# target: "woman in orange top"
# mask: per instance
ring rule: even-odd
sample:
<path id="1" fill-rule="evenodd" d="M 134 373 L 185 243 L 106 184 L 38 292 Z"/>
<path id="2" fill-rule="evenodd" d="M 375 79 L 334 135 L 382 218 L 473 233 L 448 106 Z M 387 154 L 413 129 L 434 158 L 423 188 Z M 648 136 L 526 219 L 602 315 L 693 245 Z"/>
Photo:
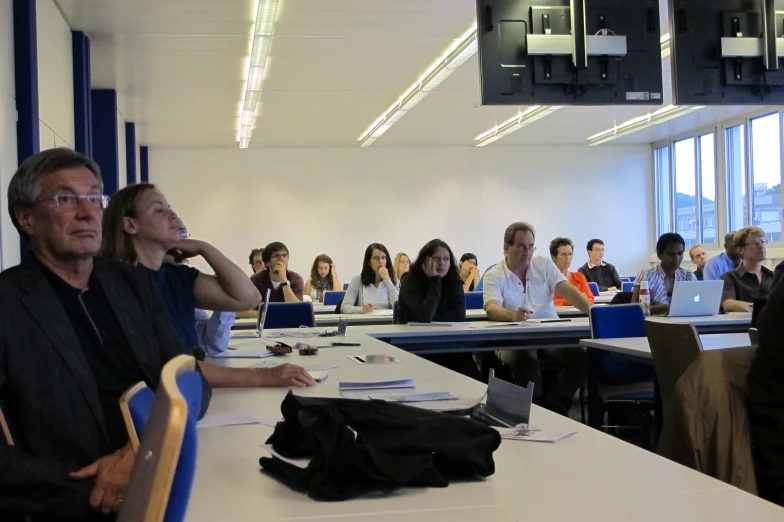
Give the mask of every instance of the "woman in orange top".
<path id="1" fill-rule="evenodd" d="M 568 277 L 572 285 L 584 293 L 592 304 L 594 303 L 594 297 L 588 285 L 586 277 L 581 272 L 570 272 L 569 269 L 571 265 L 573 256 L 573 243 L 569 238 L 558 238 L 553 240 L 550 244 L 550 254 L 553 261 L 561 272 Z M 562 298 L 556 293 L 554 299 L 555 306 L 569 306 L 570 304 L 567 300 Z"/>

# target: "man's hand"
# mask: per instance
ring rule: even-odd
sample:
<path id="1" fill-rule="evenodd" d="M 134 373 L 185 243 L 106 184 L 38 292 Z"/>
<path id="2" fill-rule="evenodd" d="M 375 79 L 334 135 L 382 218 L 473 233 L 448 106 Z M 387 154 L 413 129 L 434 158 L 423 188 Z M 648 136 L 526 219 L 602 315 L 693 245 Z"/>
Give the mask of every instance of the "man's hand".
<path id="1" fill-rule="evenodd" d="M 363 307 L 363 311 L 364 313 L 368 313 L 373 312 L 375 308 L 373 304 L 368 302 L 369 303 L 364 303 Z"/>
<path id="2" fill-rule="evenodd" d="M 607 291 L 610 292 L 617 292 L 620 290 L 616 287 L 612 286 L 613 287 L 609 287 Z"/>
<path id="3" fill-rule="evenodd" d="M 69 478 L 76 480 L 96 479 L 89 501 L 92 508 L 105 514 L 119 511 L 122 506 L 123 496 L 128 485 L 135 457 L 129 443 L 116 452 L 99 459 L 85 468 L 69 474 Z"/>
<path id="4" fill-rule="evenodd" d="M 470 275 L 468 276 L 471 277 L 477 284 L 481 279 L 478 267 L 474 266 L 472 266 Z"/>
<path id="5" fill-rule="evenodd" d="M 520 306 L 514 313 L 514 321 L 519 322 L 527 321 L 531 317 L 532 311 L 524 306 Z"/>
<path id="6" fill-rule="evenodd" d="M 286 363 L 272 368 L 259 370 L 264 373 L 262 386 L 289 387 L 287 386 L 300 387 L 305 387 L 314 386 L 316 383 L 308 371 L 302 367 L 295 365 Z"/>

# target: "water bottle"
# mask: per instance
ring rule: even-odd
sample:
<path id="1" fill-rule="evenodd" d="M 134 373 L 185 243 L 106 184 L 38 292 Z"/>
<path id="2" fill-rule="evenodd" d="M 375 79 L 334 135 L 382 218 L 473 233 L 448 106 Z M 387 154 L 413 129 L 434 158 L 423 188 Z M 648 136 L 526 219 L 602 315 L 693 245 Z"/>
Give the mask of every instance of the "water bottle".
<path id="1" fill-rule="evenodd" d="M 639 301 L 642 308 L 645 316 L 650 316 L 650 295 L 647 281 L 640 282 L 639 297 Z"/>

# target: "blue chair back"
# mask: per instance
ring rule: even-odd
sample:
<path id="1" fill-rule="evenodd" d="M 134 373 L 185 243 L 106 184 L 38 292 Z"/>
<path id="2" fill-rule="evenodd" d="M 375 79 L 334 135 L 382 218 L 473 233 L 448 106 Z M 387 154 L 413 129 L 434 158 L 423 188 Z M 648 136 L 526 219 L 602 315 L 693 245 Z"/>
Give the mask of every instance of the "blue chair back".
<path id="1" fill-rule="evenodd" d="M 343 286 L 343 290 L 346 291 L 348 289 L 349 285 L 350 284 L 344 284 Z"/>
<path id="2" fill-rule="evenodd" d="M 294 328 L 299 328 L 300 326 L 315 327 L 315 317 L 312 304 L 308 302 L 301 302 L 297 303 L 269 303 L 266 317 L 263 329 Z"/>
<path id="3" fill-rule="evenodd" d="M 599 290 L 598 284 L 593 282 L 589 282 L 588 285 L 594 297 L 599 296 L 600 293 Z"/>
<path id="4" fill-rule="evenodd" d="M 636 276 L 629 276 L 627 279 L 631 282 L 635 282 L 637 278 Z"/>
<path id="5" fill-rule="evenodd" d="M 478 292 L 466 292 L 465 296 L 466 310 L 472 310 L 483 309 L 484 302 L 483 299 L 483 292 Z"/>
<path id="6" fill-rule="evenodd" d="M 324 299 L 323 303 L 326 307 L 326 305 L 337 305 L 337 303 L 341 301 L 345 295 L 346 291 L 327 291 L 324 295 Z"/>
<path id="7" fill-rule="evenodd" d="M 604 339 L 634 337 L 646 337 L 644 312 L 638 304 L 594 307 L 590 308 L 590 322 L 592 338 L 597 339 Z M 654 373 L 652 365 L 631 362 L 613 357 L 606 356 L 599 358 L 597 381 L 608 384 L 625 384 L 643 381 L 653 378 Z"/>
<path id="8" fill-rule="evenodd" d="M 623 282 L 622 289 L 623 292 L 632 292 L 633 290 L 634 283 L 632 282 Z"/>
<path id="9" fill-rule="evenodd" d="M 631 282 L 629 278 L 627 277 L 621 277 L 621 281 L 624 282 Z"/>

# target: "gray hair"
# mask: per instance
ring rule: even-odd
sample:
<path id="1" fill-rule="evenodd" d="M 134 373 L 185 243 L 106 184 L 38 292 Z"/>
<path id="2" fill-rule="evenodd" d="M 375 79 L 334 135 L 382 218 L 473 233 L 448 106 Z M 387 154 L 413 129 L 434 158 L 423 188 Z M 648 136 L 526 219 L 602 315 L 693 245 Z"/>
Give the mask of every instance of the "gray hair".
<path id="1" fill-rule="evenodd" d="M 504 236 L 504 243 L 507 245 L 512 245 L 515 237 L 516 233 L 520 231 L 525 232 L 530 232 L 535 240 L 535 232 L 534 227 L 530 224 L 526 222 L 515 222 L 508 226 L 505 231 Z"/>
<path id="2" fill-rule="evenodd" d="M 27 236 L 22 230 L 16 218 L 16 210 L 34 205 L 40 193 L 40 180 L 46 175 L 57 171 L 70 169 L 87 168 L 93 173 L 103 189 L 103 184 L 99 166 L 95 161 L 80 153 L 67 148 L 55 148 L 37 153 L 26 160 L 18 169 L 10 181 L 7 194 L 8 210 L 13 224 L 23 239 L 27 240 Z"/>

